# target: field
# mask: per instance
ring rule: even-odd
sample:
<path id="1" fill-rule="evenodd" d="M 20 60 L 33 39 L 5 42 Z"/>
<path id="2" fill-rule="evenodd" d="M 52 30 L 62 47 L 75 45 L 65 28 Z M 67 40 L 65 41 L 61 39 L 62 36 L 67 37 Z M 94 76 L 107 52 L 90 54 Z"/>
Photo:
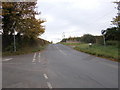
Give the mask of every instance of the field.
<path id="1" fill-rule="evenodd" d="M 116 46 L 109 46 L 97 45 L 95 44 L 90 47 L 89 46 L 88 44 L 82 43 L 61 43 L 65 45 L 71 46 L 75 49 L 79 51 L 80 51 L 94 55 L 101 57 L 107 58 L 111 60 L 118 61 L 120 61 L 120 56 L 118 54 L 118 47 Z"/>

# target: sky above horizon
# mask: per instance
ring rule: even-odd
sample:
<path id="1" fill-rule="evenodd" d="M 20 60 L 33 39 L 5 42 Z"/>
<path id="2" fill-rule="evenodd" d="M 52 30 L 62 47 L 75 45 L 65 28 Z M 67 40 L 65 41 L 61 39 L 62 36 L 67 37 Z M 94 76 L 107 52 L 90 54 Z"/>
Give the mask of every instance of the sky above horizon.
<path id="1" fill-rule="evenodd" d="M 113 18 L 117 15 L 117 10 L 118 9 L 114 8 L 118 6 L 113 3 L 113 2 L 118 0 L 38 0 L 37 3 L 37 11 L 40 12 L 41 12 L 41 14 L 35 17 L 38 18 L 45 19 L 47 22 L 44 23 L 46 29 L 44 34 L 40 36 L 42 38 L 49 41 L 53 41 L 55 43 L 60 41 L 64 36 L 65 38 L 72 37 L 79 37 L 85 34 L 100 35 L 101 35 L 101 30 L 111 27 L 112 27 L 111 22 Z"/>

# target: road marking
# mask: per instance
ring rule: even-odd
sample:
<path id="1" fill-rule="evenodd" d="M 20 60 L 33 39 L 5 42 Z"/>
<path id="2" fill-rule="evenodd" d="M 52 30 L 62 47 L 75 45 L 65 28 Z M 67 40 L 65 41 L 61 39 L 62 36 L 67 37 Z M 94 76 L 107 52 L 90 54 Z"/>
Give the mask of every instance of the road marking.
<path id="1" fill-rule="evenodd" d="M 34 58 L 32 62 L 35 62 L 36 58 L 35 60 Z"/>
<path id="2" fill-rule="evenodd" d="M 34 64 L 36 64 L 36 62 L 31 63 Z"/>
<path id="3" fill-rule="evenodd" d="M 63 51 L 59 49 L 59 50 L 62 54 L 67 55 L 67 54 L 63 52 Z"/>
<path id="4" fill-rule="evenodd" d="M 40 61 L 40 57 L 41 55 L 40 52 L 38 58 L 39 56 L 39 63 Z"/>
<path id="5" fill-rule="evenodd" d="M 59 49 L 57 46 L 55 47 L 58 49 Z"/>
<path id="6" fill-rule="evenodd" d="M 33 58 L 37 57 L 36 56 L 36 53 L 35 53 Z"/>
<path id="7" fill-rule="evenodd" d="M 45 73 L 44 75 L 45 79 L 48 79 L 48 77 Z"/>
<path id="8" fill-rule="evenodd" d="M 35 62 L 36 58 L 35 60 L 36 56 L 36 52 L 33 57 L 32 63 L 33 62 Z"/>
<path id="9" fill-rule="evenodd" d="M 23 64 L 21 63 L 2 63 L 5 64 L 14 64 L 18 65 L 19 64 Z"/>
<path id="10" fill-rule="evenodd" d="M 56 46 L 56 47 L 62 54 L 67 55 L 66 53 L 61 50 Z"/>
<path id="11" fill-rule="evenodd" d="M 52 89 L 52 85 L 48 82 L 47 81 L 48 88 L 51 89 Z"/>
<path id="12" fill-rule="evenodd" d="M 6 59 L 1 61 L 8 61 L 13 59 L 14 58 L 10 58 Z"/>

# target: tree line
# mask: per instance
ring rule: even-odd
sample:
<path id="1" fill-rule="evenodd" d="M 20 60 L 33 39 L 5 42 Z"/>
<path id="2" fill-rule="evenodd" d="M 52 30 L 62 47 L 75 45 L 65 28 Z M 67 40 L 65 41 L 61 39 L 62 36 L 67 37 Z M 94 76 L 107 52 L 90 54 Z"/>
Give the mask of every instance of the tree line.
<path id="1" fill-rule="evenodd" d="M 45 31 L 45 27 L 41 24 L 45 22 L 46 21 L 41 19 L 37 19 L 36 20 L 35 15 L 39 15 L 40 13 L 35 10 L 37 2 L 2 2 L 2 24 L 3 22 L 2 29 L 3 29 L 2 36 L 2 44 L 3 48 L 2 46 L 3 51 L 8 51 L 6 50 L 10 51 L 9 50 L 13 51 L 13 35 L 15 34 L 16 39 L 16 43 L 17 49 L 21 49 L 20 48 L 25 46 L 26 45 L 31 45 L 31 46 L 35 44 L 37 44 L 35 43 L 41 40 L 40 38 L 38 41 L 38 36 L 44 33 Z M 47 41 L 43 40 L 42 40 L 41 44 L 43 44 L 43 41 L 44 41 L 45 44 Z"/>
<path id="2" fill-rule="evenodd" d="M 74 41 L 72 42 L 76 41 L 82 43 L 91 43 L 102 44 L 103 45 L 104 44 L 103 35 L 95 36 L 96 35 L 87 34 L 82 35 L 84 36 L 78 37 L 71 37 L 62 39 L 62 41 L 61 42 Z M 120 34 L 120 30 L 119 32 L 118 27 L 114 27 L 110 28 L 105 29 L 107 30 L 102 30 L 104 31 L 105 41 L 106 41 L 108 45 L 114 45 L 118 44 L 119 38 L 118 38 Z"/>

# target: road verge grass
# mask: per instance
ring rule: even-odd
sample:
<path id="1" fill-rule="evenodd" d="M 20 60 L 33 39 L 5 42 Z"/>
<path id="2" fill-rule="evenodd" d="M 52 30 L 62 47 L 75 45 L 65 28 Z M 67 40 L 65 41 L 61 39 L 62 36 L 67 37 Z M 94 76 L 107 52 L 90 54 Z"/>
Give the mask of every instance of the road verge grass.
<path id="1" fill-rule="evenodd" d="M 26 54 L 36 52 L 41 51 L 45 49 L 47 45 L 43 45 L 45 46 L 32 46 L 34 47 L 27 46 L 23 48 L 22 48 L 19 50 L 15 52 L 9 52 L 11 51 L 6 52 L 2 52 L 2 56 L 6 56 L 17 55 Z"/>
<path id="2" fill-rule="evenodd" d="M 88 44 L 80 43 L 75 44 L 73 43 L 62 43 L 62 44 L 70 46 L 75 46 L 73 48 L 76 50 L 91 54 L 96 56 L 101 57 L 107 58 L 111 60 L 120 62 L 120 56 L 117 54 L 119 54 L 118 51 L 118 47 L 116 46 L 107 46 L 99 45 L 95 44 L 90 47 L 89 46 Z"/>

